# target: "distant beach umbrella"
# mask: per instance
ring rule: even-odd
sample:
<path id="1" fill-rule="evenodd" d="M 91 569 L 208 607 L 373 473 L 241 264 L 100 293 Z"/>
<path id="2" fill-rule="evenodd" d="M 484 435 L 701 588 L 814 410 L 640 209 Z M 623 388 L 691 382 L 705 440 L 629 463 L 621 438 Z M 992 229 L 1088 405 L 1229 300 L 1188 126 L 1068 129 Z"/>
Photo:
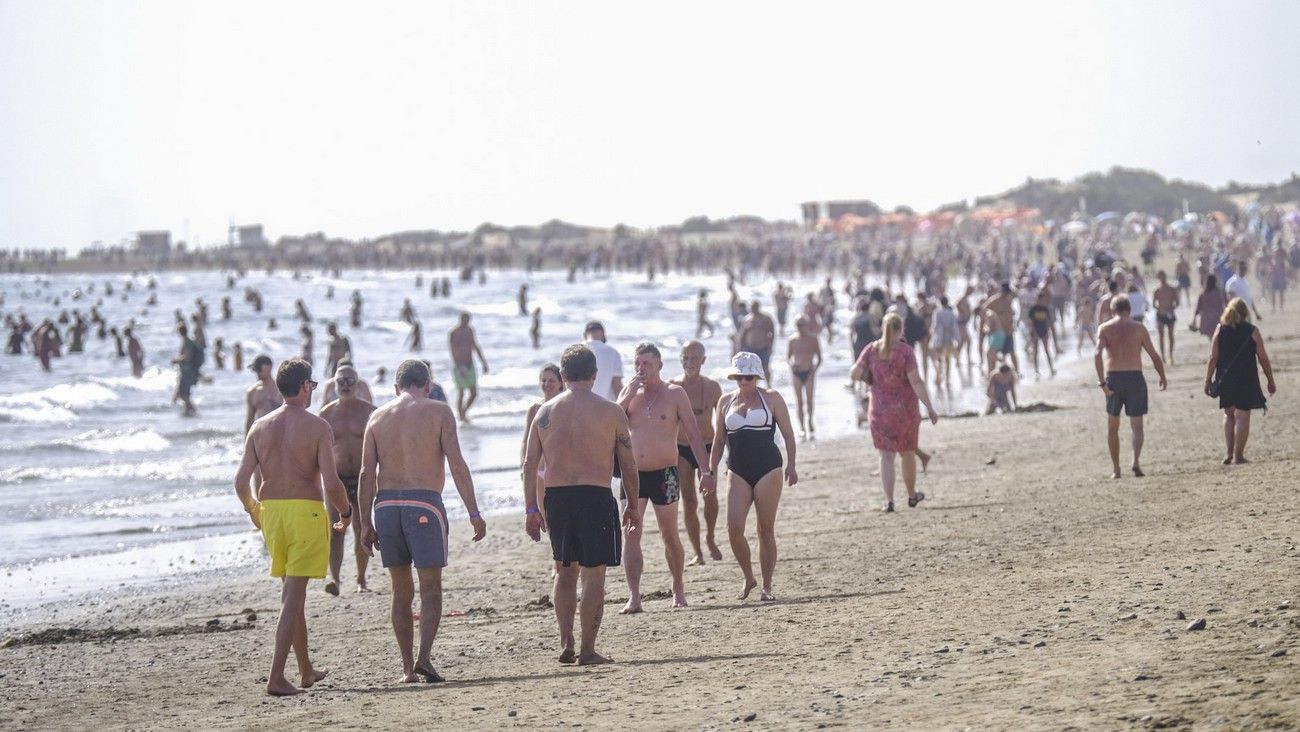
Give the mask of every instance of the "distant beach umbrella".
<path id="1" fill-rule="evenodd" d="M 1066 223 L 1060 228 L 1063 232 L 1071 234 L 1076 233 L 1081 233 L 1090 230 L 1090 225 L 1084 221 L 1075 220 Z"/>
<path id="2" fill-rule="evenodd" d="M 1107 211 L 1096 215 L 1093 219 L 1094 223 L 1101 224 L 1110 221 L 1122 219 L 1122 214 L 1115 211 Z"/>

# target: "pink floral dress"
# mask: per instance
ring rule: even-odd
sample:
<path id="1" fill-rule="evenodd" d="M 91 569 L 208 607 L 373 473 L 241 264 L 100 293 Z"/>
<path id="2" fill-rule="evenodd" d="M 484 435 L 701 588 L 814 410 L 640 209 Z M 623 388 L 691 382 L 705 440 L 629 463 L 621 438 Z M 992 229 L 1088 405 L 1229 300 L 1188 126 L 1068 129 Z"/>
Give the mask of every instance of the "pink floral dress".
<path id="1" fill-rule="evenodd" d="M 917 363 L 913 349 L 904 342 L 893 344 L 887 359 L 878 353 L 878 342 L 873 342 L 863 349 L 856 363 L 868 371 L 871 380 L 869 418 L 873 444 L 879 450 L 894 452 L 916 451 L 918 444 L 921 417 L 918 399 L 907 376 L 909 370 L 917 370 Z"/>

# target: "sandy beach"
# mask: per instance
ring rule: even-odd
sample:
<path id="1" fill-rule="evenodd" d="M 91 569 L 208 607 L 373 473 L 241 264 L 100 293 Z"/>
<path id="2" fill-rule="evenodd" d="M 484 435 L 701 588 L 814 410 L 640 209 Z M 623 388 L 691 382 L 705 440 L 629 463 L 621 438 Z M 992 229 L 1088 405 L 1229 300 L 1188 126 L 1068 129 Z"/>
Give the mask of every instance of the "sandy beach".
<path id="1" fill-rule="evenodd" d="M 526 540 L 520 520 L 496 519 L 481 545 L 469 545 L 467 524 L 453 527 L 452 564 L 445 573 L 445 614 L 433 659 L 449 681 L 440 685 L 396 685 L 400 665 L 388 623 L 388 580 L 375 574 L 372 593 L 329 597 L 314 582 L 307 602 L 313 658 L 332 673 L 307 695 L 284 701 L 262 695 L 278 603 L 278 584 L 260 568 L 231 570 L 168 590 L 50 608 L 39 623 L 6 629 L 0 656 L 0 695 L 8 728 L 282 728 L 293 723 L 387 729 L 416 723 L 438 727 L 697 728 L 1292 728 L 1300 726 L 1300 540 L 1295 365 L 1300 359 L 1300 317 L 1267 315 L 1262 323 L 1281 389 L 1266 416 L 1256 415 L 1247 466 L 1221 467 L 1220 412 L 1201 392 L 1206 341 L 1183 331 L 1168 391 L 1153 396 L 1142 479 L 1109 480 L 1100 397 L 1086 372 L 1023 385 L 1022 398 L 1059 408 L 1005 417 L 950 419 L 922 430 L 922 444 L 937 455 L 919 486 L 931 497 L 919 508 L 884 516 L 868 434 L 802 446 L 799 485 L 786 490 L 778 523 L 777 604 L 734 600 L 741 576 L 729 559 L 686 572 L 690 608 L 674 611 L 655 598 L 640 617 L 616 615 L 626 593 L 621 570 L 612 571 L 601 647 L 619 662 L 599 669 L 560 666 L 549 594 L 549 547 Z M 647 591 L 668 589 L 657 536 L 647 536 Z"/>

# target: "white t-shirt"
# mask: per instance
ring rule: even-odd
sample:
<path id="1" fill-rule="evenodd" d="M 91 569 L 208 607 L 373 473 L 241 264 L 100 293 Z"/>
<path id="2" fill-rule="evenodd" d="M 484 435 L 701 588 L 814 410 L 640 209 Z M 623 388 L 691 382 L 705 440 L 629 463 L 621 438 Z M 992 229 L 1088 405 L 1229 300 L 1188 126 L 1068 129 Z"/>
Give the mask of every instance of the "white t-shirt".
<path id="1" fill-rule="evenodd" d="M 1250 284 L 1247 279 L 1237 275 L 1233 275 L 1224 286 L 1229 299 L 1237 297 L 1243 300 L 1248 307 L 1253 307 L 1253 296 Z"/>
<path id="2" fill-rule="evenodd" d="M 1131 308 L 1131 319 L 1140 321 L 1144 320 L 1148 307 L 1147 299 L 1145 294 L 1139 290 L 1127 293 Z"/>
<path id="3" fill-rule="evenodd" d="M 603 342 L 589 340 L 584 343 L 595 354 L 597 365 L 597 371 L 592 392 L 611 401 L 616 401 L 618 395 L 612 391 L 612 385 L 614 378 L 623 378 L 623 366 L 621 357 L 617 350 Z"/>

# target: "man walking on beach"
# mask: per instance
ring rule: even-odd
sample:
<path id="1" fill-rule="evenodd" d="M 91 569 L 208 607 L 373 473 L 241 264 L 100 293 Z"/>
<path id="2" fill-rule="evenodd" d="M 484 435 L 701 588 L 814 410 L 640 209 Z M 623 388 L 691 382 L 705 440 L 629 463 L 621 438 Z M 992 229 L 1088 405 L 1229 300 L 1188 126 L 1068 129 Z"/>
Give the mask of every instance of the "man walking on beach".
<path id="1" fill-rule="evenodd" d="M 589 321 L 584 328 L 585 345 L 593 354 L 598 364 L 592 393 L 614 402 L 623 391 L 623 367 L 621 356 L 616 349 L 606 343 L 606 334 L 602 323 L 598 321 Z"/>
<path id="2" fill-rule="evenodd" d="M 722 393 L 721 385 L 700 373 L 706 359 L 705 347 L 701 342 L 692 340 L 683 345 L 680 353 L 683 375 L 669 382 L 682 388 L 686 393 L 707 454 L 711 451 L 713 438 L 713 412 Z M 677 464 L 681 488 L 682 506 L 688 538 L 695 556 L 688 562 L 688 566 L 703 565 L 705 561 L 701 541 L 700 523 L 697 508 L 699 501 L 696 476 L 701 469 L 684 427 L 679 427 L 677 436 L 678 460 Z M 719 561 L 723 556 L 715 541 L 715 529 L 719 511 L 717 495 L 716 491 L 703 495 L 703 510 L 706 527 L 705 541 L 711 557 Z"/>
<path id="3" fill-rule="evenodd" d="M 763 367 L 766 380 L 770 382 L 770 369 L 769 364 L 773 348 L 776 331 L 776 327 L 771 317 L 761 311 L 761 302 L 756 299 L 751 302 L 749 313 L 742 322 L 737 340 L 740 350 L 752 352 L 759 356 Z"/>
<path id="4" fill-rule="evenodd" d="M 1173 365 L 1176 314 L 1176 310 L 1180 302 L 1179 290 L 1168 282 L 1166 273 L 1161 269 L 1157 274 L 1159 285 L 1154 292 L 1152 297 L 1153 305 L 1156 311 L 1156 320 L 1162 358 L 1166 358 L 1169 365 Z M 1166 333 L 1168 337 L 1168 357 L 1165 356 Z"/>
<path id="5" fill-rule="evenodd" d="M 203 349 L 188 335 L 186 326 L 183 322 L 177 325 L 176 330 L 181 339 L 181 345 L 177 356 L 173 360 L 173 364 L 178 365 L 178 378 L 176 390 L 174 394 L 173 403 L 179 400 L 183 402 L 184 406 L 183 416 L 192 416 L 197 412 L 191 400 L 191 393 L 193 386 L 197 384 L 199 379 L 199 372 L 204 359 Z"/>
<path id="6" fill-rule="evenodd" d="M 298 694 L 327 676 L 325 669 L 316 669 L 309 660 L 305 602 L 308 579 L 324 578 L 329 556 L 330 525 L 322 494 L 340 514 L 340 521 L 332 526 L 335 532 L 344 532 L 353 515 L 343 485 L 338 479 L 332 451 L 332 435 L 328 423 L 307 411 L 316 382 L 311 379 L 311 365 L 298 358 L 282 362 L 276 374 L 276 385 L 286 402 L 281 408 L 254 422 L 246 438 L 243 456 L 235 480 L 235 492 L 256 527 L 261 529 L 271 561 L 270 576 L 282 578 L 281 609 L 266 692 L 277 697 Z M 293 686 L 283 674 L 291 646 L 296 656 L 302 686 Z M 260 469 L 264 479 L 260 499 L 252 494 L 251 477 Z"/>
<path id="7" fill-rule="evenodd" d="M 1147 385 L 1142 370 L 1142 351 L 1148 354 L 1159 377 L 1159 387 L 1162 391 L 1168 386 L 1163 361 L 1156 352 L 1148 331 L 1143 324 L 1131 319 L 1131 307 L 1127 296 L 1120 294 L 1111 299 L 1110 306 L 1114 316 L 1099 328 L 1094 361 L 1099 385 L 1106 398 L 1106 409 L 1108 416 L 1108 445 L 1113 467 L 1112 478 L 1117 479 L 1121 477 L 1119 458 L 1119 436 L 1120 412 L 1122 408 L 1130 419 L 1133 453 L 1132 471 L 1137 478 L 1144 475 L 1140 465 L 1140 456 L 1144 440 L 1143 417 L 1148 411 Z"/>
<path id="8" fill-rule="evenodd" d="M 144 352 L 141 344 L 134 334 L 133 327 L 129 325 L 123 330 L 123 335 L 126 340 L 126 351 L 131 364 L 132 373 L 133 377 L 138 378 L 142 376 L 144 368 Z"/>
<path id="9" fill-rule="evenodd" d="M 280 407 L 284 401 L 273 378 L 273 363 L 270 357 L 264 354 L 256 357 L 250 367 L 259 380 L 246 390 L 246 411 L 245 434 L 249 432 L 254 422 Z"/>
<path id="10" fill-rule="evenodd" d="M 340 362 L 349 357 L 352 349 L 350 341 L 347 337 L 340 334 L 336 323 L 331 322 L 327 326 L 327 355 L 326 376 L 332 378 Z"/>
<path id="11" fill-rule="evenodd" d="M 686 391 L 679 386 L 661 380 L 662 359 L 658 348 L 650 343 L 641 343 L 636 348 L 634 361 L 635 375 L 623 390 L 618 402 L 628 417 L 634 457 L 638 467 L 639 497 L 635 500 L 625 497 L 629 506 L 636 510 L 637 528 L 628 530 L 625 538 L 623 563 L 629 591 L 629 600 L 620 613 L 629 614 L 642 612 L 640 585 L 644 562 L 641 544 L 645 510 L 649 502 L 653 504 L 672 580 L 673 607 L 686 607 L 683 576 L 685 558 L 677 527 L 677 503 L 681 496 L 678 468 L 678 432 L 683 432 L 698 465 L 707 466 L 709 458 Z M 715 481 L 707 467 L 702 468 L 700 490 L 706 495 L 713 493 Z"/>
<path id="12" fill-rule="evenodd" d="M 455 420 L 448 405 L 428 398 L 432 380 L 426 363 L 410 358 L 399 365 L 394 381 L 397 398 L 372 412 L 364 432 L 359 497 L 363 544 L 380 548 L 383 566 L 389 570 L 392 584 L 391 619 L 402 659 L 403 674 L 398 681 L 409 683 L 423 679 L 427 683 L 444 681 L 430 662 L 431 649 L 442 614 L 442 570 L 448 563 L 448 525 L 441 493 L 445 484 L 445 464 L 449 468 L 474 530 L 473 541 L 482 540 L 487 528 L 478 510 L 471 474 L 459 447 Z M 412 657 L 413 629 L 411 606 L 415 591 L 411 568 L 413 564 L 419 577 L 420 605 L 420 635 L 418 656 Z"/>
<path id="13" fill-rule="evenodd" d="M 320 416 L 329 423 L 333 433 L 333 453 L 338 474 L 354 512 L 359 509 L 358 496 L 359 475 L 362 464 L 362 448 L 365 429 L 370 416 L 375 410 L 374 405 L 359 396 L 361 380 L 352 365 L 338 366 L 334 376 L 337 398 L 321 408 Z M 326 593 L 338 596 L 340 588 L 340 577 L 345 537 L 341 532 L 331 535 L 329 569 L 330 579 L 325 586 Z M 356 585 L 359 592 L 368 591 L 366 577 L 369 555 L 361 539 L 361 521 L 353 522 L 354 551 L 357 573 Z M 331 521 L 337 520 L 337 515 L 331 511 Z"/>
<path id="14" fill-rule="evenodd" d="M 477 380 L 478 376 L 473 359 L 477 355 L 484 374 L 488 373 L 488 366 L 476 338 L 474 330 L 469 326 L 471 315 L 467 312 L 461 312 L 459 324 L 449 332 L 449 343 L 453 367 L 453 380 L 457 390 L 457 416 L 463 421 L 468 421 L 468 412 L 477 397 Z"/>
<path id="15" fill-rule="evenodd" d="M 542 531 L 549 531 L 554 562 L 559 563 L 552 591 L 562 648 L 560 663 L 599 664 L 614 661 L 594 650 L 603 615 L 607 567 L 621 564 L 619 513 L 610 485 L 615 460 L 624 476 L 623 486 L 629 498 L 621 523 L 629 532 L 637 528 L 638 476 L 626 413 L 617 405 L 592 392 L 598 363 L 590 348 L 579 344 L 565 349 L 560 364 L 566 390 L 540 407 L 529 431 L 524 470 L 525 531 L 536 542 Z M 575 655 L 574 616 L 578 608 L 577 583 L 582 578 L 581 623 L 581 647 Z M 537 472 L 544 458 L 546 464 L 544 511 L 537 506 Z"/>

